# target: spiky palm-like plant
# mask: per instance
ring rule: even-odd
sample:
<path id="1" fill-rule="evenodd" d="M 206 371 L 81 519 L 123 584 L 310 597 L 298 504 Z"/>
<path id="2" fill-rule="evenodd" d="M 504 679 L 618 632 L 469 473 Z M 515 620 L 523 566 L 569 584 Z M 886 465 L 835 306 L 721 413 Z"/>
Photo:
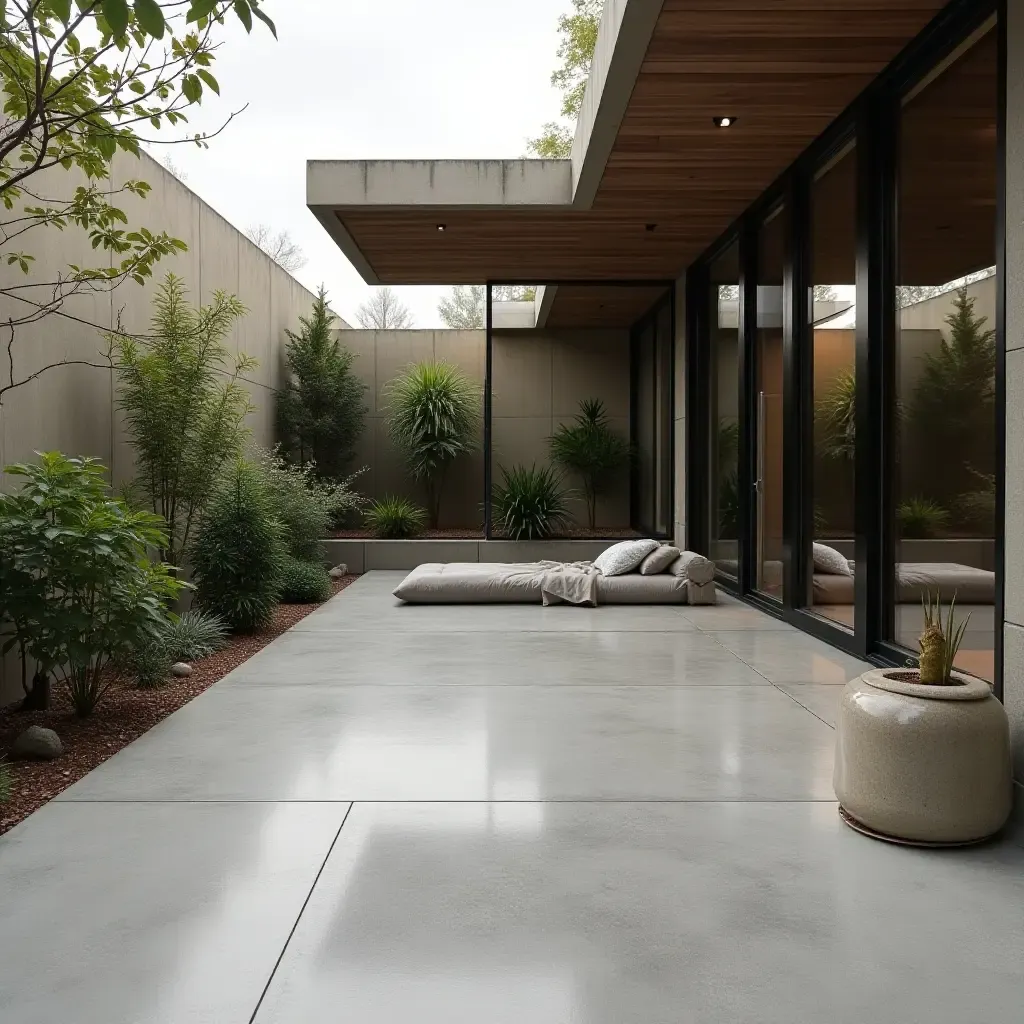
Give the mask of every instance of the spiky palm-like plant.
<path id="1" fill-rule="evenodd" d="M 414 537 L 422 531 L 425 519 L 424 510 L 414 503 L 405 498 L 386 495 L 383 499 L 371 502 L 364 514 L 365 522 L 375 537 L 386 539 L 402 539 Z"/>
<path id="2" fill-rule="evenodd" d="M 954 662 L 965 635 L 970 619 L 970 614 L 959 625 L 955 621 L 955 594 L 949 606 L 947 615 L 944 621 L 940 594 L 928 593 L 922 597 L 925 627 L 919 639 L 920 656 L 919 667 L 921 683 L 931 685 L 947 685 L 951 683 Z"/>
<path id="3" fill-rule="evenodd" d="M 509 469 L 501 468 L 503 481 L 494 488 L 493 506 L 497 524 L 506 537 L 516 540 L 533 540 L 546 538 L 569 522 L 569 515 L 566 498 L 556 475 L 550 467 L 528 467 L 517 465 Z"/>
<path id="4" fill-rule="evenodd" d="M 480 390 L 458 367 L 444 361 L 426 361 L 412 366 L 386 385 L 388 428 L 393 439 L 403 452 L 410 474 L 426 489 L 429 526 L 438 526 L 443 485 L 448 470 L 456 459 L 473 451 L 476 445 Z"/>
<path id="5" fill-rule="evenodd" d="M 853 369 L 840 372 L 817 405 L 816 412 L 816 432 L 819 449 L 825 457 L 839 461 L 853 462 L 856 450 L 856 378 Z"/>
<path id="6" fill-rule="evenodd" d="M 597 498 L 609 489 L 617 473 L 628 463 L 630 456 L 629 442 L 617 434 L 611 428 L 602 399 L 584 399 L 580 404 L 580 410 L 572 424 L 563 424 L 549 440 L 551 455 L 554 461 L 566 470 L 580 478 L 587 507 L 588 523 L 591 529 L 596 527 Z"/>

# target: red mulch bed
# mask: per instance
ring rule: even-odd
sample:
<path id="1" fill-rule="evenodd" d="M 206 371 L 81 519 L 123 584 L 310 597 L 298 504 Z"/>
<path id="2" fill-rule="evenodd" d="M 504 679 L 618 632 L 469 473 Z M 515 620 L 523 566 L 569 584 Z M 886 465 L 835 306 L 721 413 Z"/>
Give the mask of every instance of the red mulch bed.
<path id="1" fill-rule="evenodd" d="M 550 540 L 579 539 L 613 540 L 637 538 L 643 535 L 631 528 L 599 528 L 592 530 L 586 528 L 573 526 L 551 537 Z M 484 539 L 484 533 L 481 529 L 467 528 L 446 528 L 434 530 L 426 530 L 413 539 L 428 540 Z M 365 529 L 336 530 L 330 534 L 330 539 L 376 540 L 372 533 Z M 499 532 L 494 532 L 494 539 L 503 539 Z"/>
<path id="2" fill-rule="evenodd" d="M 50 711 L 19 713 L 16 704 L 0 710 L 0 754 L 6 754 L 17 736 L 32 724 L 54 729 L 62 741 L 65 753 L 53 761 L 9 761 L 12 777 L 10 800 L 0 805 L 0 836 L 9 829 L 161 721 L 210 687 L 318 607 L 314 605 L 279 605 L 271 625 L 259 634 L 233 637 L 224 650 L 193 663 L 193 674 L 187 678 L 170 680 L 165 686 L 143 690 L 118 677 L 92 716 L 84 720 L 74 717 L 65 690 L 53 683 Z M 358 577 L 352 574 L 331 583 L 335 596 Z"/>

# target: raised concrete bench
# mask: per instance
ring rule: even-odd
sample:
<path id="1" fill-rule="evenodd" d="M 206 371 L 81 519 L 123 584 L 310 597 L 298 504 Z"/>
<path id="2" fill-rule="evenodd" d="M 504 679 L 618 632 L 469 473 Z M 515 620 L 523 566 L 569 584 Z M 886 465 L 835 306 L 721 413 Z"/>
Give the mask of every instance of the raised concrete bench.
<path id="1" fill-rule="evenodd" d="M 487 562 L 525 562 L 548 560 L 565 562 L 591 560 L 616 541 L 612 540 L 561 540 L 535 541 L 432 539 L 415 540 L 330 539 L 323 541 L 325 561 L 331 565 L 346 563 L 350 572 L 359 573 L 375 570 L 411 570 L 424 563 Z"/>

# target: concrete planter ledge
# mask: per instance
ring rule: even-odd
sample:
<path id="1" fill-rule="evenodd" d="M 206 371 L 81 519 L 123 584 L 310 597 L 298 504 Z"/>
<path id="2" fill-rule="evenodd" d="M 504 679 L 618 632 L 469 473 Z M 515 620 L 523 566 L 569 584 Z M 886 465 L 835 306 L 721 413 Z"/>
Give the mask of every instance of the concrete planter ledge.
<path id="1" fill-rule="evenodd" d="M 477 562 L 526 562 L 544 559 L 559 561 L 592 560 L 616 540 L 567 540 L 527 541 L 455 539 L 390 540 L 328 539 L 323 542 L 325 560 L 332 565 L 346 563 L 350 572 L 359 573 L 377 570 L 411 570 L 424 563 Z"/>

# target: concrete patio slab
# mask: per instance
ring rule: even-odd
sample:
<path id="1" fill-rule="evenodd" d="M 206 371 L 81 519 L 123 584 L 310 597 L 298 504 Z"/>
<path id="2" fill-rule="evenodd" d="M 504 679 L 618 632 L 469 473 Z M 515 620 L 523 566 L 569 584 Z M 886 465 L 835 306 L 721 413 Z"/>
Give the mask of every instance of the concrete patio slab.
<path id="1" fill-rule="evenodd" d="M 607 631 L 418 633 L 369 632 L 356 638 L 326 632 L 290 632 L 231 673 L 224 684 L 266 685 L 407 685 L 412 680 L 421 685 L 522 685 L 525 680 L 534 685 L 588 686 L 623 685 L 770 685 L 767 680 L 710 637 L 700 633 Z"/>
<path id="2" fill-rule="evenodd" d="M 514 686 L 238 686 L 214 687 L 69 789 L 60 800 L 584 800 L 831 799 L 833 731 L 773 686 L 658 687 Z"/>
<path id="3" fill-rule="evenodd" d="M 224 1024 L 248 1021 L 344 819 L 348 805 L 252 804 L 62 804 L 50 803 L 0 841 L 0 1019 L 11 1024 Z"/>
<path id="4" fill-rule="evenodd" d="M 256 1024 L 300 1024 L 329 1018 L 338 1006 L 361 1024 L 425 1021 L 453 1024 L 566 1024 L 676 1024 L 681 1021 L 771 1024 L 1017 1020 L 1024 977 L 1020 951 L 1024 944 L 1024 872 L 1012 847 L 932 854 L 879 844 L 844 829 L 832 804 L 710 804 L 671 805 L 356 805 L 257 1015 Z"/>
<path id="5" fill-rule="evenodd" d="M 679 1024 L 682 1020 L 756 1024 L 1013 1021 L 1024 989 L 1024 849 L 1009 839 L 970 851 L 925 852 L 876 844 L 840 826 L 832 790 L 833 733 L 829 709 L 861 663 L 728 598 L 712 608 L 399 607 L 389 593 L 403 573 L 371 573 L 0 840 L 0 1020 L 28 1024 L 297 1024 L 339 1017 L 365 1024 L 564 1024 Z"/>

